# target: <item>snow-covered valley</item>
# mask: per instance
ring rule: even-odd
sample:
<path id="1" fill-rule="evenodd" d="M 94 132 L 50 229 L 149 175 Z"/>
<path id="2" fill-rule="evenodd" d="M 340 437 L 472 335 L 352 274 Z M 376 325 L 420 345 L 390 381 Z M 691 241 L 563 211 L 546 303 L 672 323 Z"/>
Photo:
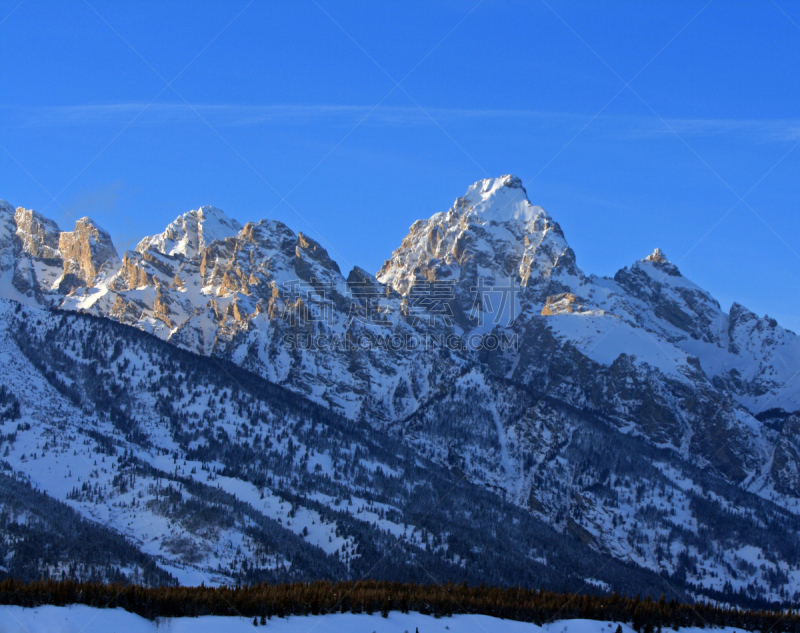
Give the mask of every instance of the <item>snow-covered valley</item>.
<path id="1" fill-rule="evenodd" d="M 390 612 L 386 618 L 378 614 L 337 613 L 315 616 L 297 616 L 269 619 L 265 625 L 267 630 L 282 633 L 309 633 L 313 631 L 340 633 L 472 633 L 615 633 L 620 626 L 622 633 L 634 633 L 628 623 L 607 622 L 591 620 L 557 620 L 543 626 L 482 615 L 460 614 L 442 618 L 414 613 Z M 233 616 L 203 616 L 195 618 L 163 618 L 153 622 L 121 609 L 101 609 L 78 605 L 65 607 L 45 606 L 30 608 L 7 606 L 0 610 L 0 629 L 8 633 L 96 633 L 115 631 L 130 633 L 223 633 L 252 632 L 254 627 L 253 618 Z M 743 633 L 744 629 L 732 627 L 715 629 L 721 633 Z M 700 633 L 701 629 L 694 627 L 677 628 L 677 633 Z"/>

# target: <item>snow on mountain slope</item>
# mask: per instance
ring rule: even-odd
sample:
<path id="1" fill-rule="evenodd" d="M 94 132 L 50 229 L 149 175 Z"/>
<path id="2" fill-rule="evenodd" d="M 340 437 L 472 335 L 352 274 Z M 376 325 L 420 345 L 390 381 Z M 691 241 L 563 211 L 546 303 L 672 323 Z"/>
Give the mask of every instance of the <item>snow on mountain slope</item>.
<path id="1" fill-rule="evenodd" d="M 520 392 L 513 384 L 493 379 L 474 371 L 462 377 L 448 394 L 432 402 L 402 424 L 403 436 L 425 456 L 459 470 L 468 480 L 481 482 L 562 531 L 616 557 L 676 577 L 706 591 L 747 591 L 750 574 L 741 572 L 755 561 L 776 560 L 773 570 L 784 569 L 788 575 L 773 587 L 775 592 L 800 583 L 800 569 L 789 549 L 767 554 L 761 547 L 778 524 L 791 515 L 783 508 L 785 497 L 775 496 L 775 504 L 762 500 L 758 494 L 731 493 L 733 488 L 721 478 L 693 465 L 687 450 L 683 459 L 670 448 L 669 428 L 666 418 L 660 427 L 652 429 L 624 425 L 593 410 L 568 406 L 556 395 Z M 733 441 L 736 450 L 725 459 L 736 460 L 736 453 L 747 450 L 749 438 L 743 437 L 744 447 Z M 796 472 L 781 473 L 787 486 L 797 481 Z M 697 560 L 697 567 L 687 564 L 686 553 Z M 795 442 L 784 449 L 789 453 L 798 449 Z M 730 528 L 736 523 L 736 538 L 731 540 Z M 661 448 L 654 447 L 647 439 L 656 439 Z M 797 525 L 797 516 L 788 520 Z M 698 446 L 691 453 L 702 453 Z"/>
<path id="2" fill-rule="evenodd" d="M 425 569 L 443 577 L 474 582 L 489 578 L 502 585 L 518 582 L 531 586 L 565 587 L 593 573 L 600 581 L 629 593 L 643 587 L 655 595 L 667 588 L 653 571 L 603 560 L 599 553 L 561 534 L 538 518 L 430 460 L 396 436 L 345 419 L 231 364 L 190 354 L 131 328 L 85 315 L 44 312 L 0 300 L 0 357 L 7 370 L 1 382 L 21 403 L 19 419 L 0 426 L 5 468 L 54 498 L 67 503 L 86 518 L 117 531 L 185 585 L 371 576 L 399 580 L 425 580 Z M 515 556 L 507 556 L 507 544 L 514 543 Z"/>
<path id="3" fill-rule="evenodd" d="M 773 406 L 792 411 L 800 407 L 800 390 L 786 383 L 800 371 L 800 338 L 766 318 L 745 327 L 741 308 L 735 304 L 729 317 L 712 296 L 682 275 L 660 249 L 609 279 L 583 275 L 559 227 L 542 208 L 531 205 L 518 178 L 507 176 L 477 182 L 449 211 L 415 223 L 401 245 L 378 273 L 379 280 L 406 296 L 417 282 L 456 282 L 451 307 L 458 325 L 467 331 L 477 328 L 482 315 L 485 327 L 499 326 L 521 331 L 536 315 L 555 316 L 548 324 L 561 340 L 568 341 L 594 360 L 609 365 L 623 352 L 678 379 L 694 372 L 696 357 L 709 380 L 722 381 L 753 414 Z M 495 292 L 493 313 L 480 315 L 481 308 L 474 291 L 484 283 L 488 286 L 508 286 L 517 302 L 505 304 L 503 315 L 497 312 L 504 299 Z"/>
<path id="4" fill-rule="evenodd" d="M 723 359 L 727 317 L 712 298 L 682 276 L 659 250 L 611 280 L 583 276 L 560 229 L 543 210 L 530 204 L 518 179 L 509 176 L 476 182 L 449 212 L 415 224 L 410 235 L 379 274 L 380 280 L 357 275 L 349 284 L 321 246 L 275 222 L 251 223 L 232 236 L 238 225 L 210 206 L 181 216 L 163 234 L 142 240 L 137 251 L 127 253 L 118 272 L 90 288 L 73 290 L 62 302 L 62 308 L 85 310 L 132 324 L 188 349 L 227 358 L 354 417 L 361 415 L 388 421 L 413 413 L 435 390 L 445 388 L 469 363 L 468 357 L 450 350 L 444 363 L 427 352 L 376 350 L 320 349 L 296 344 L 314 337 L 314 327 L 328 341 L 349 341 L 384 330 L 352 317 L 375 311 L 386 315 L 392 327 L 388 334 L 415 337 L 502 328 L 518 336 L 524 351 L 486 358 L 493 370 L 530 382 L 530 357 L 542 358 L 535 351 L 543 323 L 559 346 L 571 346 L 590 359 L 610 368 L 622 353 L 637 367 L 648 367 L 664 377 L 662 383 L 705 392 L 716 409 L 731 409 L 717 404 L 706 379 L 724 380 L 739 402 L 748 405 L 753 400 L 735 389 L 742 374 L 753 384 L 762 373 L 788 379 L 792 373 L 776 374 L 776 361 L 791 369 L 796 336 L 787 333 L 789 355 L 774 355 L 772 338 L 764 341 L 762 368 L 738 353 Z M 425 315 L 425 304 L 412 297 L 416 287 L 455 281 L 440 313 Z M 504 284 L 509 295 L 476 302 L 475 289 L 483 284 Z M 795 393 L 775 379 L 768 385 L 774 394 Z M 354 290 L 368 285 L 373 295 L 364 302 Z M 661 403 L 672 407 L 686 399 L 678 394 Z M 586 401 L 581 392 L 567 395 L 572 402 Z M 697 374 L 697 356 L 707 376 Z M 432 321 L 433 327 L 421 329 L 419 322 Z M 210 235 L 226 239 L 207 242 Z M 738 412 L 730 420 L 746 419 Z"/>
<path id="5" fill-rule="evenodd" d="M 7 444 L 4 459 L 42 491 L 67 502 L 90 519 L 111 527 L 136 543 L 142 551 L 158 558 L 162 566 L 186 584 L 228 582 L 244 549 L 261 568 L 270 569 L 291 564 L 287 558 L 292 546 L 270 552 L 256 528 L 259 519 L 248 517 L 242 523 L 211 515 L 199 524 L 194 515 L 214 504 L 246 503 L 260 511 L 261 519 L 276 528 L 283 522 L 298 525 L 292 532 L 301 533 L 306 526 L 305 542 L 319 546 L 329 555 L 339 548 L 345 552 L 354 540 L 340 537 L 336 523 L 322 520 L 312 509 L 300 509 L 260 487 L 217 474 L 221 462 L 182 459 L 179 466 L 175 456 L 181 448 L 164 425 L 164 420 L 152 423 L 150 413 L 156 406 L 159 397 L 141 394 L 137 402 L 135 385 L 145 383 L 157 370 L 140 351 L 113 344 L 109 347 L 117 368 L 134 368 L 125 378 L 128 388 L 122 407 L 111 411 L 111 421 L 90 413 L 91 407 L 75 388 L 81 382 L 77 375 L 46 381 L 34 363 L 21 354 L 8 330 L 23 313 L 42 327 L 48 316 L 37 317 L 35 312 L 15 313 L 4 303 L 0 359 L 6 369 L 2 382 L 23 402 L 22 419 L 30 421 L 24 429 L 18 429 L 13 442 Z M 114 388 L 108 378 L 87 367 L 90 388 L 102 393 Z M 214 432 L 235 434 L 242 420 L 229 416 Z M 192 405 L 202 394 L 195 388 L 186 408 L 195 416 L 206 408 Z M 82 357 L 80 352 L 68 351 L 62 362 Z M 190 512 L 173 512 L 169 510 L 188 502 Z M 84 348 L 84 353 L 104 353 Z M 131 440 L 146 437 L 145 443 Z M 220 494 L 208 494 L 216 488 Z"/>
<path id="6" fill-rule="evenodd" d="M 621 288 L 599 304 L 698 359 L 705 373 L 712 381 L 730 391 L 738 401 L 755 414 L 770 408 L 782 408 L 788 412 L 800 409 L 800 389 L 791 384 L 800 372 L 800 337 L 778 325 L 776 321 L 767 317 L 760 318 L 735 302 L 727 315 L 720 307 L 719 303 L 705 291 L 686 279 L 658 248 L 651 256 L 615 274 L 614 285 Z"/>
<path id="7" fill-rule="evenodd" d="M 780 597 L 778 584 L 756 579 L 748 553 L 756 544 L 719 534 L 714 543 L 688 538 L 744 502 L 748 522 L 772 527 L 788 520 L 769 504 L 776 503 L 796 515 L 800 510 L 800 448 L 791 434 L 800 405 L 800 339 L 767 317 L 761 319 L 735 303 L 728 315 L 711 295 L 687 279 L 660 249 L 608 279 L 582 273 L 559 225 L 542 209 L 530 203 L 519 179 L 508 176 L 476 182 L 448 211 L 417 222 L 376 276 L 356 268 L 345 277 L 318 242 L 268 219 L 241 226 L 211 206 L 179 216 L 162 234 L 146 238 L 119 262 L 110 253 L 106 239 L 84 222 L 75 240 L 32 212 L 0 206 L 0 266 L 4 296 L 33 305 L 87 312 L 136 327 L 184 349 L 232 363 L 380 433 L 390 430 L 441 467 L 458 470 L 471 482 L 567 534 L 643 568 L 677 574 L 703 590 L 747 591 L 748 582 L 763 596 Z M 577 448 L 592 445 L 585 437 L 594 423 L 605 429 L 607 450 L 614 453 L 614 438 L 640 453 L 657 450 L 625 475 L 632 481 L 647 472 L 647 491 L 622 492 L 623 466 L 616 462 L 588 469 Z M 785 549 L 759 552 L 773 562 L 773 571 L 793 587 L 795 559 Z M 482 346 L 493 337 L 512 343 L 502 348 Z M 679 519 L 663 512 L 680 498 Z M 703 495 L 712 495 L 719 507 L 709 510 Z M 688 498 L 679 481 L 702 496 Z M 718 478 L 723 488 L 713 488 L 703 477 Z M 559 500 L 543 483 L 568 495 Z M 701 563 L 689 565 L 681 547 Z M 558 423 L 542 418 L 544 405 Z M 173 439 L 162 450 L 175 452 Z M 397 522 L 385 529 L 398 534 Z"/>

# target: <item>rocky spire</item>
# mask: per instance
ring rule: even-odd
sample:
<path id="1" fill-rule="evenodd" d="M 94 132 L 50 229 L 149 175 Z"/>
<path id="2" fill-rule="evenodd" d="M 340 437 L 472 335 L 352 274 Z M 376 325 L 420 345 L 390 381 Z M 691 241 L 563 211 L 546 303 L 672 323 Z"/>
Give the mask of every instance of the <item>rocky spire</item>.
<path id="1" fill-rule="evenodd" d="M 120 260 L 112 241 L 109 233 L 97 225 L 88 216 L 78 220 L 73 231 L 69 232 L 63 232 L 59 235 L 58 250 L 63 260 L 63 267 L 64 273 L 58 289 L 65 294 L 76 287 L 92 285 L 99 274 L 112 272 L 120 266 Z"/>

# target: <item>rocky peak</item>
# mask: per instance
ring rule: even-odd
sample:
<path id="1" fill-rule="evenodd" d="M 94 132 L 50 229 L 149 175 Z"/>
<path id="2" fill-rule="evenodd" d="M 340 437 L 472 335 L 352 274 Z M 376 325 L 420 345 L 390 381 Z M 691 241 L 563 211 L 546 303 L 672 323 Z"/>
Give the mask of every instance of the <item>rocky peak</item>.
<path id="1" fill-rule="evenodd" d="M 755 313 L 737 302 L 734 302 L 731 306 L 729 314 L 731 326 L 735 326 L 747 322 L 756 322 L 760 319 Z"/>
<path id="2" fill-rule="evenodd" d="M 326 269 L 334 271 L 340 275 L 342 274 L 337 263 L 330 258 L 326 250 L 317 242 L 299 231 L 297 239 L 297 245 L 295 251 L 298 258 L 306 258 L 317 262 Z"/>
<path id="3" fill-rule="evenodd" d="M 376 277 L 360 267 L 356 266 L 349 273 L 346 282 L 355 299 L 372 299 L 383 296 L 391 296 L 394 294 L 392 290 L 379 282 Z"/>
<path id="4" fill-rule="evenodd" d="M 665 254 L 661 249 L 657 247 L 652 254 L 648 255 L 645 259 L 645 261 L 649 261 L 657 264 L 662 262 L 669 261 Z"/>
<path id="5" fill-rule="evenodd" d="M 239 240 L 245 241 L 271 249 L 276 249 L 287 254 L 293 252 L 296 236 L 294 232 L 286 225 L 280 221 L 264 219 L 256 223 L 252 222 L 248 222 L 238 234 Z"/>
<path id="6" fill-rule="evenodd" d="M 373 288 L 376 292 L 380 292 L 383 287 L 376 277 L 359 266 L 355 266 L 348 275 L 346 280 L 348 284 L 363 285 Z"/>
<path id="7" fill-rule="evenodd" d="M 506 222 L 512 220 L 527 222 L 535 220 L 544 210 L 540 207 L 531 205 L 527 197 L 527 193 L 518 177 L 511 175 L 507 175 L 499 178 L 491 178 L 480 180 L 468 188 L 467 193 L 456 201 L 454 208 L 459 211 L 465 211 L 475 216 L 480 216 L 481 221 Z"/>
<path id="8" fill-rule="evenodd" d="M 221 240 L 234 236 L 242 230 L 242 226 L 235 220 L 229 217 L 221 210 L 212 206 L 203 206 L 196 210 L 192 210 L 178 217 L 160 234 L 144 238 L 136 247 L 136 251 L 141 252 L 148 250 L 154 250 L 165 255 L 192 258 L 214 241 Z"/>
<path id="9" fill-rule="evenodd" d="M 642 263 L 649 264 L 660 271 L 667 275 L 676 277 L 681 275 L 679 269 L 671 262 L 669 260 L 664 252 L 660 248 L 656 248 L 651 254 L 636 264 Z"/>
<path id="10" fill-rule="evenodd" d="M 38 259 L 52 260 L 60 258 L 59 245 L 59 237 L 61 232 L 57 224 L 52 220 L 46 218 L 35 211 L 19 207 L 14 213 L 14 219 L 16 226 L 16 233 L 22 242 L 24 252 Z"/>
<path id="11" fill-rule="evenodd" d="M 481 180 L 469 187 L 465 196 L 457 199 L 450 213 L 459 216 L 464 223 L 488 226 L 501 225 L 514 236 L 519 238 L 531 233 L 550 233 L 556 238 L 564 239 L 563 233 L 560 227 L 547 213 L 542 207 L 531 204 L 519 178 L 511 175 Z"/>
<path id="12" fill-rule="evenodd" d="M 756 314 L 740 304 L 734 302 L 731 307 L 729 316 L 731 327 L 740 327 L 748 323 L 753 324 L 757 324 L 759 331 L 768 331 L 780 329 L 783 333 L 787 331 L 778 324 L 777 320 L 765 314 L 763 317 L 758 317 Z"/>
<path id="13" fill-rule="evenodd" d="M 277 220 L 262 220 L 257 223 L 248 222 L 233 241 L 240 261 L 244 255 L 238 251 L 247 251 L 247 261 L 258 262 L 273 275 L 287 274 L 291 277 L 299 277 L 307 281 L 313 277 L 320 279 L 343 281 L 339 266 L 328 254 L 325 248 L 312 238 L 302 233 L 295 234 L 288 226 Z"/>
<path id="14" fill-rule="evenodd" d="M 531 204 L 519 178 L 508 175 L 502 177 L 481 180 L 469 187 L 465 195 L 457 199 L 448 213 L 437 213 L 429 219 L 415 222 L 403 242 L 377 274 L 377 279 L 402 295 L 408 294 L 413 285 L 420 282 L 453 281 L 468 295 L 468 289 L 477 285 L 480 276 L 489 284 L 502 284 L 512 280 L 528 288 L 548 285 L 550 281 L 561 276 L 583 278 L 583 274 L 576 266 L 574 253 L 567 244 L 560 226 L 540 207 Z M 553 293 L 542 290 L 540 299 Z"/>
<path id="15" fill-rule="evenodd" d="M 762 317 L 738 303 L 733 303 L 729 312 L 727 325 L 728 351 L 739 358 L 727 366 L 731 369 L 728 375 L 734 378 L 729 382 L 752 410 L 763 411 L 773 408 L 781 408 L 787 411 L 800 411 L 800 392 L 797 388 L 795 380 L 800 371 L 800 337 L 779 325 L 776 320 L 766 315 Z"/>
<path id="16" fill-rule="evenodd" d="M 627 295 L 648 305 L 648 311 L 637 315 L 640 321 L 649 323 L 648 327 L 654 327 L 669 340 L 676 341 L 687 338 L 724 345 L 724 315 L 717 301 L 707 292 L 683 276 L 662 250 L 658 248 L 647 257 L 634 263 L 630 268 L 625 267 L 615 274 L 614 279 Z"/>
<path id="17" fill-rule="evenodd" d="M 758 315 L 735 301 L 730 308 L 728 327 L 729 342 L 728 346 L 730 353 L 741 354 L 745 349 L 757 347 L 765 331 L 769 328 L 770 324 L 767 319 L 760 319 Z"/>
<path id="18" fill-rule="evenodd" d="M 73 231 L 59 233 L 58 249 L 63 259 L 64 273 L 58 289 L 66 294 L 76 287 L 92 285 L 98 275 L 104 272 L 111 272 L 119 267 L 120 260 L 112 241 L 109 233 L 94 223 L 90 218 L 85 217 L 78 220 Z"/>

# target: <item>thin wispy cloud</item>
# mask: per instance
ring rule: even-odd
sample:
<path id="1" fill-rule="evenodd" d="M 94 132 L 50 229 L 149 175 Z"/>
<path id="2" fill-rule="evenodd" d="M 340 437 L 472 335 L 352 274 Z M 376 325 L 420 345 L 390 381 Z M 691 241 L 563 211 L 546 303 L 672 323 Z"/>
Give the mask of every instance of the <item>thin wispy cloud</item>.
<path id="1" fill-rule="evenodd" d="M 206 118 L 221 126 L 306 125 L 322 124 L 335 125 L 349 125 L 371 112 L 366 125 L 396 127 L 433 125 L 430 117 L 418 107 L 382 106 L 374 110 L 371 106 L 332 104 L 278 104 L 254 106 L 219 104 L 194 104 L 194 108 Z M 0 106 L 7 125 L 31 128 L 98 125 L 116 125 L 135 116 L 145 110 L 139 118 L 142 125 L 196 123 L 197 114 L 185 104 L 152 104 L 127 102 L 122 103 L 61 106 Z M 795 141 L 800 139 L 800 120 L 790 119 L 761 120 L 753 119 L 664 118 L 678 134 L 689 136 L 746 136 L 761 142 Z M 578 113 L 515 109 L 426 108 L 428 114 L 438 122 L 454 124 L 499 120 L 539 121 L 583 124 L 588 116 L 584 113 Z M 659 120 L 646 116 L 608 114 L 598 117 L 595 124 L 600 130 L 625 138 L 648 138 L 674 134 Z"/>
<path id="2" fill-rule="evenodd" d="M 431 125 L 429 117 L 417 107 L 404 107 L 382 106 L 376 109 L 371 106 L 328 104 L 313 105 L 299 104 L 281 104 L 257 106 L 193 104 L 193 109 L 223 125 L 306 124 L 339 120 L 346 122 L 359 119 L 371 112 L 370 123 L 390 126 Z M 7 106 L 0 107 L 16 125 L 34 127 L 115 123 L 125 118 L 134 116 L 146 108 L 141 117 L 143 122 L 156 123 L 195 122 L 198 115 L 185 104 L 153 104 L 148 107 L 146 103 L 123 103 L 64 106 L 37 106 L 33 107 Z M 522 110 L 472 109 L 440 109 L 432 108 L 427 111 L 443 119 L 467 120 L 509 118 L 533 118 L 548 119 L 578 117 L 570 114 Z"/>
<path id="3" fill-rule="evenodd" d="M 625 131 L 627 135 L 640 138 L 662 136 L 674 136 L 675 132 L 683 136 L 745 136 L 757 141 L 797 141 L 800 137 L 800 120 L 709 119 L 694 119 L 684 118 L 664 119 L 672 129 L 667 128 L 661 121 L 654 119 L 638 118 L 632 117 L 627 119 L 631 127 Z"/>

